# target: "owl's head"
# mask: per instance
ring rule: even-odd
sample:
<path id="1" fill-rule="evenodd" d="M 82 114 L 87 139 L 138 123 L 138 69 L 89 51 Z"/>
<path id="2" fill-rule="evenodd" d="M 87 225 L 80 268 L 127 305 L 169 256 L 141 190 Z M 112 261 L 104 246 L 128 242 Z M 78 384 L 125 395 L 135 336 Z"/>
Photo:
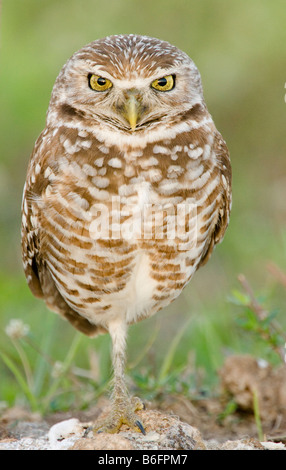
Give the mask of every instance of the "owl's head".
<path id="1" fill-rule="evenodd" d="M 98 125 L 103 124 L 110 129 L 126 133 L 137 133 L 156 128 L 174 116 L 181 116 L 198 104 L 204 103 L 201 81 L 199 72 L 193 61 L 186 54 L 167 42 L 146 36 L 132 35 L 117 35 L 94 41 L 81 49 L 72 56 L 61 70 L 54 87 L 47 119 L 57 121 L 63 116 L 72 120 L 79 119 L 84 120 L 91 125 L 92 120 Z"/>

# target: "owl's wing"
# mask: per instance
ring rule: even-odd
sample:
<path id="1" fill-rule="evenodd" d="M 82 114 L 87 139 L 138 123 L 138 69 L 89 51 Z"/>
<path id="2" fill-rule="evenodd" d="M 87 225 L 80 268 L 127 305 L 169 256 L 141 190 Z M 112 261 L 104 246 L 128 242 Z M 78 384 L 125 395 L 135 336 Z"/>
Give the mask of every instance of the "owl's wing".
<path id="1" fill-rule="evenodd" d="M 232 185 L 232 176 L 229 152 L 225 142 L 218 131 L 215 136 L 213 149 L 217 157 L 217 162 L 221 177 L 220 180 L 219 192 L 220 196 L 218 199 L 217 214 L 216 222 L 208 244 L 198 266 L 199 268 L 206 263 L 212 253 L 214 246 L 222 241 L 229 222 L 232 200 L 231 183 Z"/>
<path id="2" fill-rule="evenodd" d="M 23 192 L 22 209 L 21 241 L 22 249 L 22 258 L 25 276 L 31 291 L 37 297 L 43 298 L 44 294 L 41 285 L 39 273 L 41 261 L 39 254 L 39 247 L 40 241 L 39 237 L 40 233 L 40 227 L 35 224 L 36 220 L 36 216 L 33 213 L 33 201 L 39 198 L 43 189 L 38 182 L 41 177 L 41 172 L 36 173 L 35 162 L 37 159 L 42 140 L 42 133 L 36 142 L 29 162 L 26 180 Z M 34 217 L 34 227 L 32 223 L 32 217 Z"/>
<path id="3" fill-rule="evenodd" d="M 22 210 L 22 226 L 21 230 L 22 256 L 24 271 L 29 288 L 35 297 L 43 298 L 47 304 L 48 308 L 63 316 L 76 328 L 80 331 L 89 336 L 94 336 L 100 333 L 106 332 L 102 327 L 92 324 L 69 306 L 59 291 L 48 268 L 45 257 L 45 233 L 41 223 L 41 195 L 46 189 L 49 183 L 45 175 L 45 162 L 46 156 L 50 153 L 45 144 L 42 133 L 36 143 L 30 161 L 28 169 L 26 182 L 23 193 Z"/>

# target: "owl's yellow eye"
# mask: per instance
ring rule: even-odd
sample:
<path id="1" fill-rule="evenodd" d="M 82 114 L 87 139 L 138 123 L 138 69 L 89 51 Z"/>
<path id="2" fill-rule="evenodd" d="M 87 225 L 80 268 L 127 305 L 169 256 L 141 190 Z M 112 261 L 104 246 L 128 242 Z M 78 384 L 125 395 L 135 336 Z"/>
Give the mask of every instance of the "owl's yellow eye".
<path id="1" fill-rule="evenodd" d="M 92 89 L 96 91 L 105 91 L 110 88 L 112 87 L 112 82 L 108 79 L 94 74 L 90 74 L 89 77 L 89 84 Z"/>
<path id="2" fill-rule="evenodd" d="M 173 89 L 175 85 L 175 76 L 173 75 L 169 75 L 158 79 L 154 80 L 151 85 L 152 87 L 153 88 L 159 91 L 169 91 Z"/>

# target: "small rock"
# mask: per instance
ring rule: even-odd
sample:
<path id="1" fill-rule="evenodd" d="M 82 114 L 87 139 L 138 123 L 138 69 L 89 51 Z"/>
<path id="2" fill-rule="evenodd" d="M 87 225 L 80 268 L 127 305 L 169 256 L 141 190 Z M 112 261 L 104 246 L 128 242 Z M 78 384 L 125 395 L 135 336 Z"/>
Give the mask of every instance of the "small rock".
<path id="1" fill-rule="evenodd" d="M 267 450 L 286 450 L 286 446 L 282 443 L 277 443 L 269 441 L 265 442 L 261 442 L 261 445 Z"/>
<path id="2" fill-rule="evenodd" d="M 254 439 L 242 439 L 240 440 L 228 441 L 224 443 L 224 444 L 220 446 L 220 450 L 264 450 L 264 448 L 258 440 Z"/>
<path id="3" fill-rule="evenodd" d="M 86 428 L 86 426 L 81 423 L 78 419 L 69 419 L 58 423 L 52 426 L 49 431 L 48 436 L 49 442 L 52 449 L 60 449 L 69 448 L 75 441 L 75 439 L 81 438 Z"/>

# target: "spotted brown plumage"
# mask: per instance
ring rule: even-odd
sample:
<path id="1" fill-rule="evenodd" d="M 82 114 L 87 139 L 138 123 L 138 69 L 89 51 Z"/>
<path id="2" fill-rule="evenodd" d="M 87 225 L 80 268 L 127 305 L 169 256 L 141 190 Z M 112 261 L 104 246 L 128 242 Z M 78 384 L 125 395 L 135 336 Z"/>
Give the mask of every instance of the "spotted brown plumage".
<path id="1" fill-rule="evenodd" d="M 127 35 L 109 37 L 89 44 L 73 55 L 63 68 L 55 82 L 47 115 L 46 127 L 37 140 L 29 164 L 23 197 L 22 216 L 22 248 L 24 269 L 29 286 L 34 295 L 43 298 L 50 309 L 59 313 L 85 334 L 92 336 L 107 331 L 111 334 L 113 345 L 114 384 L 111 413 L 107 419 L 94 428 L 114 432 L 124 423 L 144 431 L 134 412 L 139 402 L 129 397 L 124 380 L 125 342 L 127 325 L 153 315 L 177 297 L 199 267 L 208 260 L 215 245 L 221 241 L 228 225 L 231 202 L 231 170 L 228 150 L 207 109 L 203 96 L 200 75 L 195 65 L 187 55 L 166 42 L 143 36 Z"/>

